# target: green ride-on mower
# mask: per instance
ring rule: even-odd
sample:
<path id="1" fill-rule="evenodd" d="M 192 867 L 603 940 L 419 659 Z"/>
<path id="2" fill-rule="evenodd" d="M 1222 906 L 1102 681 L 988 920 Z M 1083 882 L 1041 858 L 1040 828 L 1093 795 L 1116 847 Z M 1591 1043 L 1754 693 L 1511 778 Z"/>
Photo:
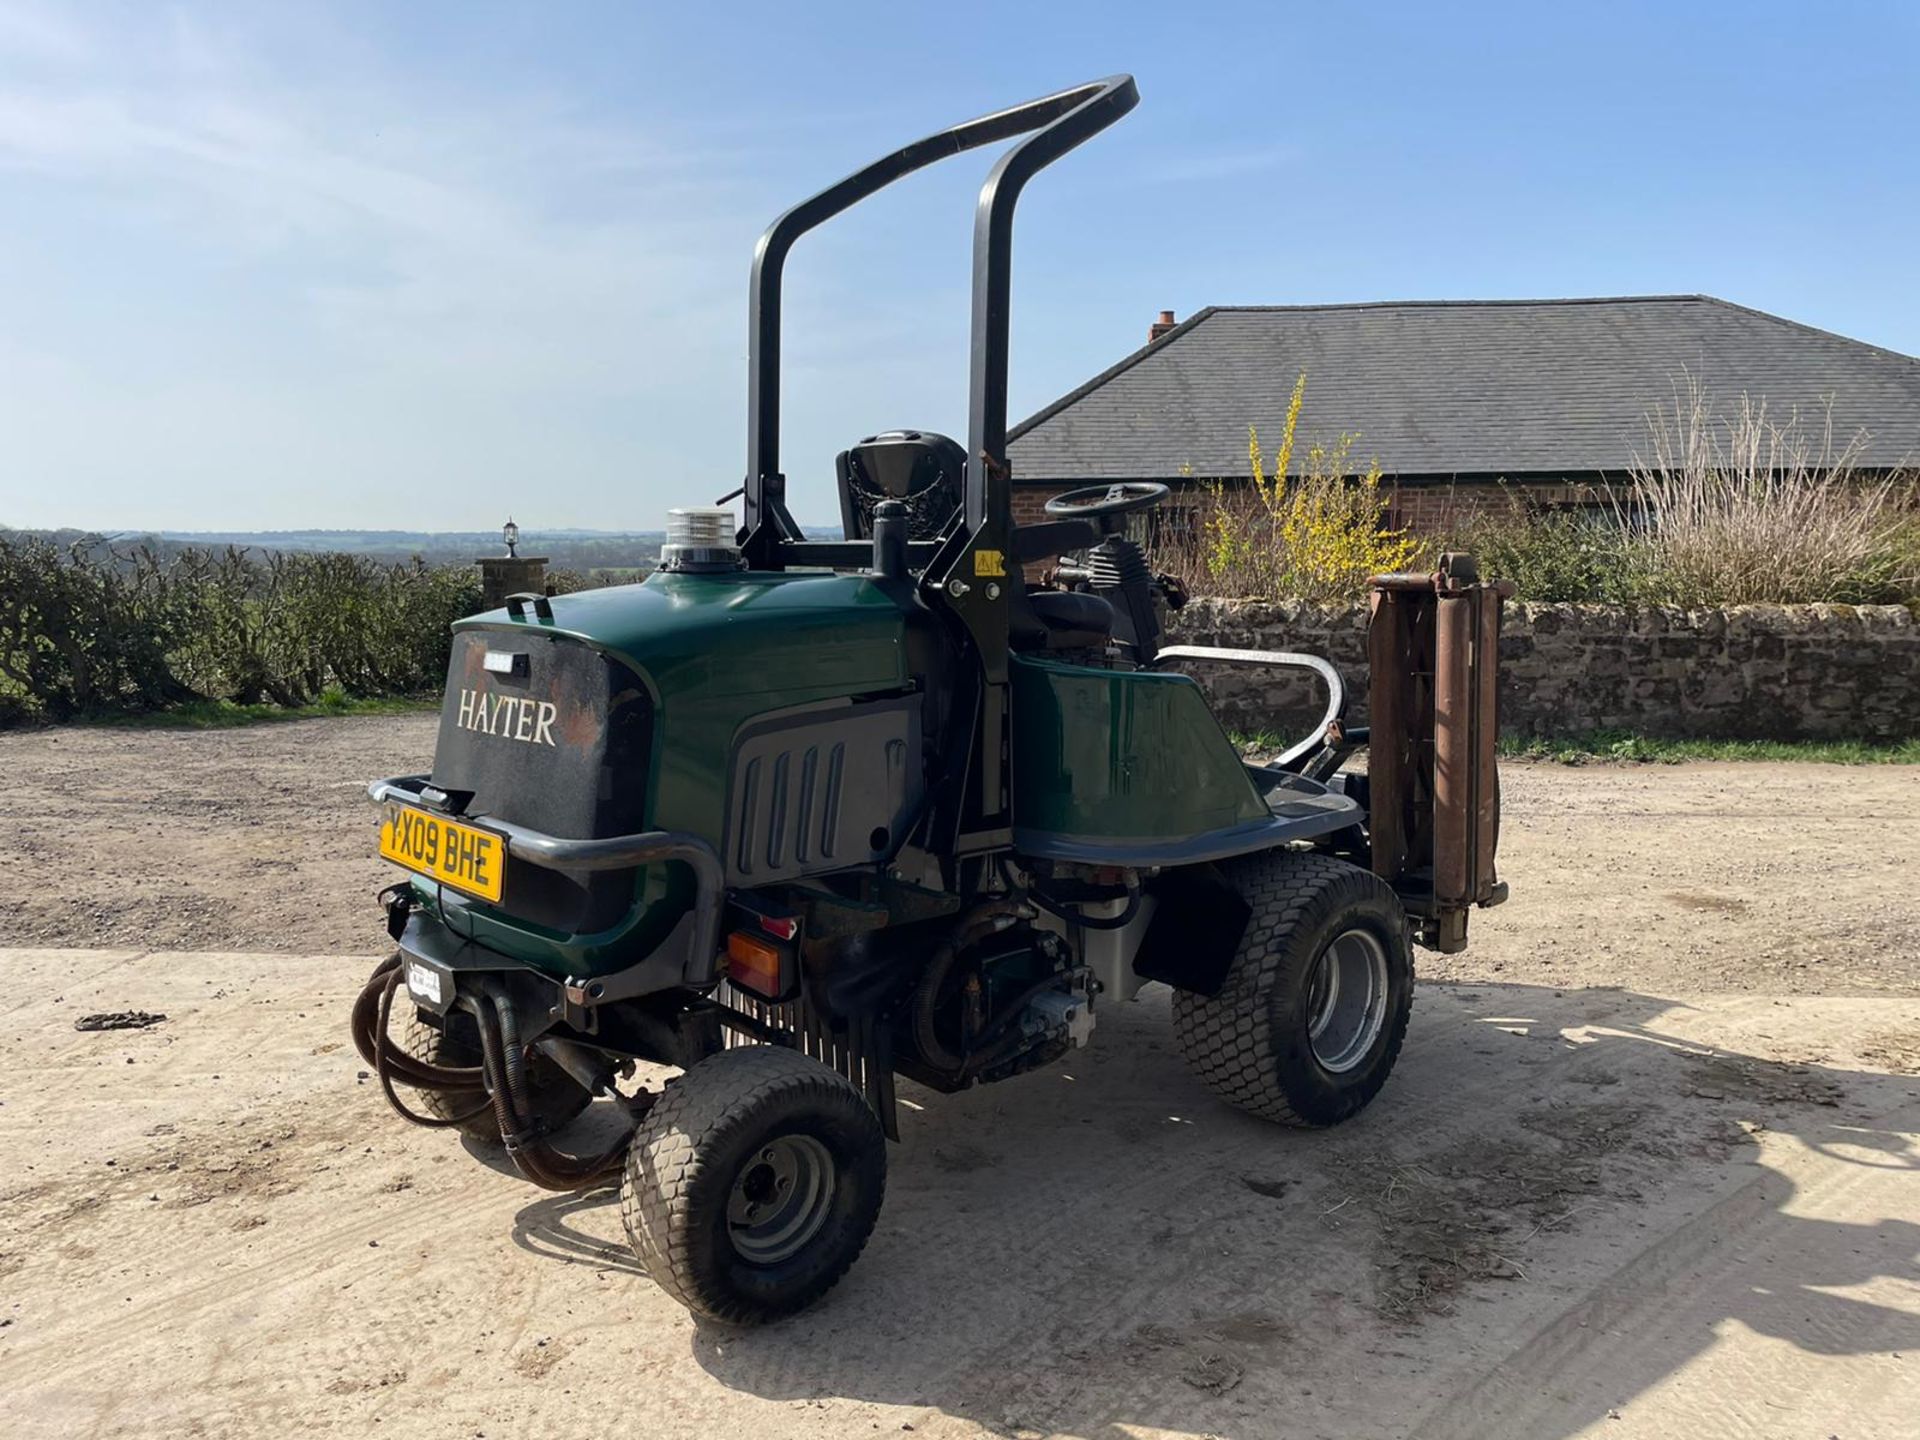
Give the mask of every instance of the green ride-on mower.
<path id="1" fill-rule="evenodd" d="M 527 593 L 457 625 L 432 772 L 376 782 L 381 854 L 412 873 L 382 895 L 397 953 L 374 972 L 353 1011 L 354 1040 L 402 1116 L 503 1146 L 526 1179 L 559 1190 L 621 1181 L 621 1216 L 637 1257 L 660 1286 L 699 1315 L 753 1323 L 798 1310 L 831 1288 L 863 1249 L 881 1206 L 897 1076 L 941 1093 L 1022 1076 L 1086 1044 L 1101 1012 L 1155 981 L 1171 986 L 1175 1039 L 1199 1078 L 1228 1102 L 1277 1122 L 1324 1127 L 1356 1115 L 1386 1082 L 1409 1022 L 1412 943 L 1458 950 L 1470 906 L 1497 903 L 1494 676 L 1503 588 L 1479 582 L 1465 558 L 1372 582 L 1369 729 L 1344 727 L 1344 679 L 1317 656 L 1159 645 L 1164 609 L 1185 597 L 1151 573 L 1129 518 L 1166 496 L 1161 484 L 1121 483 L 1057 495 L 1041 524 L 1013 524 L 1005 431 L 1011 236 L 1015 202 L 1032 175 L 1133 108 L 1133 80 L 1116 76 L 970 121 L 900 149 L 786 212 L 761 238 L 752 266 L 745 523 L 720 506 L 674 511 L 660 568 L 643 583 L 549 598 Z M 968 443 L 913 429 L 874 433 L 837 457 L 844 540 L 808 540 L 789 512 L 779 454 L 781 276 L 798 237 L 899 177 L 962 150 L 1024 135 L 994 166 L 976 211 Z M 1244 764 L 1192 678 L 1168 666 L 1190 661 L 1308 670 L 1329 692 L 1321 725 L 1270 764 Z M 609 1148 L 554 1143 L 595 1098 L 623 1131 Z M 621 1093 L 639 1061 L 681 1072 L 653 1092 Z M 1027 569 L 1064 555 L 1043 585 Z"/>

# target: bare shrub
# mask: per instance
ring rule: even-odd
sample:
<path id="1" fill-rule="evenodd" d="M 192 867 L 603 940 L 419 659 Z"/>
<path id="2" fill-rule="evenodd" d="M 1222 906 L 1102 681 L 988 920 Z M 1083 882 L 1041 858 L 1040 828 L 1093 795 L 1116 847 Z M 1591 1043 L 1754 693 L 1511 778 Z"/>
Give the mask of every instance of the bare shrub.
<path id="1" fill-rule="evenodd" d="M 1700 383 L 1689 375 L 1677 389 L 1672 411 L 1649 416 L 1649 455 L 1635 457 L 1628 486 L 1613 501 L 1622 532 L 1623 583 L 1634 599 L 1681 605 L 1820 602 L 1865 603 L 1910 599 L 1920 587 L 1920 524 L 1916 524 L 1914 479 L 1863 474 L 1859 463 L 1868 438 L 1863 431 L 1836 446 L 1830 402 L 1819 425 L 1806 426 L 1797 411 L 1779 421 L 1764 402 L 1742 394 L 1730 413 L 1721 417 Z"/>
<path id="2" fill-rule="evenodd" d="M 1506 490 L 1501 505 L 1464 509 L 1439 531 L 1449 537 L 1444 548 L 1473 554 L 1483 574 L 1512 581 L 1521 600 L 1592 602 L 1615 602 L 1632 598 L 1627 592 L 1622 558 L 1627 536 L 1612 514 L 1605 511 L 1556 509 L 1543 505 L 1524 494 Z"/>

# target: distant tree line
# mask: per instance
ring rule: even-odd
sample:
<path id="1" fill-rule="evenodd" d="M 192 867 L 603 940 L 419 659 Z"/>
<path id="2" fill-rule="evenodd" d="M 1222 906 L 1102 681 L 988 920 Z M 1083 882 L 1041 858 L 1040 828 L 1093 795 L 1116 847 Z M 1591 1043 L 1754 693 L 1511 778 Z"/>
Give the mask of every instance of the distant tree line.
<path id="1" fill-rule="evenodd" d="M 166 560 L 187 552 L 219 552 L 231 547 L 262 558 L 270 554 L 346 554 L 394 564 L 420 559 L 430 565 L 466 565 L 480 556 L 504 553 L 500 532 L 342 531 L 285 531 L 190 534 L 123 533 L 104 537 L 111 549 L 125 555 L 144 549 Z M 657 561 L 663 532 L 550 532 L 522 531 L 519 543 L 520 554 L 546 556 L 553 567 L 587 573 L 599 570 L 651 569 Z M 41 539 L 62 547 L 102 541 L 100 534 L 77 530 L 10 530 L 0 525 L 0 534 Z"/>

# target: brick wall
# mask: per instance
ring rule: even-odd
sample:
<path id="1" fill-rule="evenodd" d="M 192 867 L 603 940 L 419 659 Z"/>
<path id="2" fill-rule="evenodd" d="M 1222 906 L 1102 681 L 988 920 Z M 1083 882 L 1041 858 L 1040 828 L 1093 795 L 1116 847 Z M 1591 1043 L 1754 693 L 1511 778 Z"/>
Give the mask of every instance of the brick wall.
<path id="1" fill-rule="evenodd" d="M 1408 528 L 1419 534 L 1445 536 L 1459 523 L 1481 513 L 1505 511 L 1517 501 L 1548 507 L 1607 506 L 1609 490 L 1604 486 L 1574 482 L 1467 483 L 1456 485 L 1397 485 L 1387 482 L 1383 487 L 1389 497 L 1389 523 L 1396 528 Z"/>
<path id="2" fill-rule="evenodd" d="M 1034 525 L 1048 522 L 1043 506 L 1052 496 L 1072 487 L 1066 484 L 1028 487 L 1016 484 L 1012 490 L 1011 505 L 1013 519 L 1015 526 Z M 1042 557 L 1024 564 L 1023 572 L 1028 580 L 1037 583 L 1052 564 L 1055 557 Z"/>
<path id="3" fill-rule="evenodd" d="M 1443 535 L 1462 519 L 1491 510 L 1504 510 L 1517 499 L 1548 506 L 1597 506 L 1607 504 L 1606 487 L 1577 481 L 1496 483 L 1476 481 L 1457 484 L 1395 484 L 1390 478 L 1382 486 L 1389 499 L 1389 523 L 1397 528 L 1410 528 L 1419 533 Z M 1047 498 L 1080 482 L 1016 483 L 1013 490 L 1013 511 L 1015 524 L 1034 524 L 1044 519 L 1043 507 Z M 1169 505 L 1194 505 L 1204 503 L 1205 493 L 1196 481 L 1177 481 Z"/>
<path id="4" fill-rule="evenodd" d="M 1622 729 L 1655 736 L 1773 739 L 1855 738 L 1887 741 L 1920 736 L 1920 627 L 1910 609 L 1897 606 L 1748 606 L 1709 610 L 1517 603 L 1508 605 L 1502 643 L 1501 724 L 1507 734 L 1573 734 L 1595 729 Z M 1196 600 L 1170 619 L 1168 642 L 1306 651 L 1330 658 L 1349 684 L 1350 720 L 1362 721 L 1366 702 L 1365 609 L 1286 602 Z M 1230 728 L 1294 733 L 1316 720 L 1322 704 L 1312 681 L 1245 667 L 1192 667 Z"/>
<path id="5" fill-rule="evenodd" d="M 1015 485 L 1012 491 L 1012 514 L 1015 525 L 1039 524 L 1045 521 L 1044 507 L 1047 500 L 1064 488 Z"/>

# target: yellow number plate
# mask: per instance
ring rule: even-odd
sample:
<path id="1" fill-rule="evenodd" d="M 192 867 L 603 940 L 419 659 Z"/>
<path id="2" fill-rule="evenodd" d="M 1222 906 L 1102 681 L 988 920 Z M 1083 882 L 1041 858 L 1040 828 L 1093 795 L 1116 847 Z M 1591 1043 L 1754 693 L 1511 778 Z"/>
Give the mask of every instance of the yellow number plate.
<path id="1" fill-rule="evenodd" d="M 496 903 L 501 897 L 506 846 L 500 837 L 408 806 L 389 802 L 380 829 L 379 849 L 381 856 L 438 882 Z"/>

